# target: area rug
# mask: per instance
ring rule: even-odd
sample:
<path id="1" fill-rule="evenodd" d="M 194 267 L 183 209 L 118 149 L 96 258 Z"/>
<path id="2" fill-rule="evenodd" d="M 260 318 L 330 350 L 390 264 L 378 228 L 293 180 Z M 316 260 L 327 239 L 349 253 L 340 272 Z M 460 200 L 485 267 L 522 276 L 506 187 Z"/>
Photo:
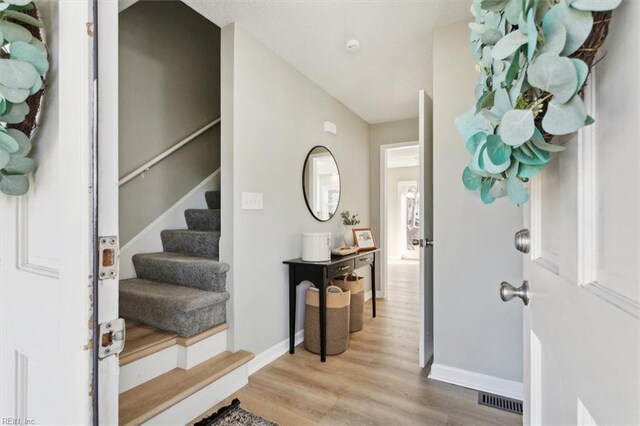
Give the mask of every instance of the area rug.
<path id="1" fill-rule="evenodd" d="M 278 424 L 262 417 L 249 412 L 240 407 L 240 401 L 236 397 L 230 405 L 220 408 L 217 412 L 210 416 L 202 419 L 195 423 L 194 426 L 274 426 L 278 426 Z"/>

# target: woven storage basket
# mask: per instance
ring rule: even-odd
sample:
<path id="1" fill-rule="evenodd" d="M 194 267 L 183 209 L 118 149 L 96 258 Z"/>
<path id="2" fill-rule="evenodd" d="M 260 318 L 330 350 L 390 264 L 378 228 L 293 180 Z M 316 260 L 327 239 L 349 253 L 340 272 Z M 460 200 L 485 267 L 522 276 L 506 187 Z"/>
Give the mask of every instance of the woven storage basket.
<path id="1" fill-rule="evenodd" d="M 355 332 L 359 331 L 363 328 L 364 316 L 364 278 L 360 277 L 355 272 L 351 272 L 339 280 L 334 280 L 333 283 L 344 291 L 350 291 L 351 296 L 350 301 L 350 332 Z"/>
<path id="2" fill-rule="evenodd" d="M 350 291 L 344 291 L 338 287 L 334 286 L 329 286 L 326 291 L 326 355 L 335 355 L 346 351 L 349 345 Z M 311 286 L 307 291 L 306 296 L 305 322 L 304 333 L 304 347 L 311 352 L 318 354 L 320 353 L 320 330 L 319 307 L 319 290 Z"/>

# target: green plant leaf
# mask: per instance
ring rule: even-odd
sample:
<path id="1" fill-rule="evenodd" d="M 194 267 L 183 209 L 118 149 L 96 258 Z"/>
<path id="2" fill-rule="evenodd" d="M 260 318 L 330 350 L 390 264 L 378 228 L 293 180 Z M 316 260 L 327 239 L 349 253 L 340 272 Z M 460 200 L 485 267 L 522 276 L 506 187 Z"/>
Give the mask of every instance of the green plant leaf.
<path id="1" fill-rule="evenodd" d="M 548 162 L 541 160 L 532 153 L 529 155 L 522 150 L 526 149 L 525 144 L 520 147 L 512 150 L 512 155 L 519 163 L 529 165 L 544 165 Z"/>
<path id="2" fill-rule="evenodd" d="M 11 5 L 7 3 L 0 3 L 0 11 L 3 11 L 10 7 Z"/>
<path id="3" fill-rule="evenodd" d="M 0 95 L 10 102 L 15 103 L 19 103 L 25 101 L 29 95 L 30 91 L 26 89 L 18 89 L 10 88 L 0 84 Z"/>
<path id="4" fill-rule="evenodd" d="M 569 102 L 563 104 L 554 99 L 549 104 L 545 115 L 542 121 L 542 126 L 546 132 L 555 135 L 563 135 L 572 133 L 584 127 L 587 119 L 587 116 L 584 104 L 580 96 L 575 95 Z"/>
<path id="5" fill-rule="evenodd" d="M 14 59 L 30 63 L 34 66 L 40 75 L 45 75 L 49 68 L 49 62 L 45 54 L 42 53 L 40 49 L 28 43 L 22 42 L 15 42 L 11 44 L 10 57 Z"/>
<path id="6" fill-rule="evenodd" d="M 536 166 L 524 164 L 520 164 L 517 175 L 517 177 L 528 179 L 533 177 L 539 174 L 545 169 L 546 165 L 538 165 Z"/>
<path id="7" fill-rule="evenodd" d="M 512 109 L 504 114 L 500 125 L 498 128 L 498 133 L 504 143 L 516 147 L 528 141 L 533 136 L 535 129 L 533 113 L 531 110 L 522 110 Z"/>
<path id="8" fill-rule="evenodd" d="M 567 30 L 561 22 L 557 21 L 551 21 L 544 29 L 544 43 L 540 51 L 541 54 L 546 53 L 555 53 L 560 54 L 563 50 L 566 44 L 567 38 Z"/>
<path id="9" fill-rule="evenodd" d="M 473 156 L 471 163 L 469 167 L 474 173 L 481 174 L 485 172 L 484 158 L 483 155 L 486 148 L 486 141 L 482 141 L 478 146 Z"/>
<path id="10" fill-rule="evenodd" d="M 516 81 L 509 91 L 509 94 L 512 105 L 516 105 L 521 94 L 522 94 L 522 90 L 526 76 L 528 67 L 527 69 L 526 65 L 521 71 Z"/>
<path id="11" fill-rule="evenodd" d="M 21 123 L 29 112 L 29 108 L 26 102 L 23 102 L 15 104 L 7 103 L 7 109 L 4 114 L 0 118 L 0 122 L 11 124 L 17 124 Z"/>
<path id="12" fill-rule="evenodd" d="M 496 199 L 491 195 L 490 191 L 495 181 L 496 180 L 489 178 L 483 180 L 481 187 L 481 191 L 480 193 L 481 199 L 484 204 L 489 204 L 493 203 Z"/>
<path id="13" fill-rule="evenodd" d="M 578 78 L 578 82 L 577 91 L 579 91 L 585 83 L 588 77 L 589 73 L 589 68 L 586 63 L 581 60 L 576 58 L 571 59 L 575 66 Z"/>
<path id="14" fill-rule="evenodd" d="M 17 6 L 25 6 L 29 5 L 32 1 L 33 0 L 2 0 L 6 3 Z"/>
<path id="15" fill-rule="evenodd" d="M 491 29 L 488 29 L 482 34 L 481 38 L 481 42 L 486 45 L 495 45 L 503 36 L 500 31 L 496 30 L 497 29 L 489 28 Z"/>
<path id="16" fill-rule="evenodd" d="M 521 0 L 510 0 L 506 7 L 504 12 L 507 22 L 513 25 L 518 25 L 520 16 L 522 12 L 522 4 Z"/>
<path id="17" fill-rule="evenodd" d="M 482 0 L 481 3 L 481 8 L 487 11 L 498 12 L 500 12 L 504 10 L 509 0 Z"/>
<path id="18" fill-rule="evenodd" d="M 0 30 L 2 33 L 5 41 L 12 42 L 18 41 L 29 42 L 33 39 L 33 37 L 29 30 L 20 25 L 11 22 L 5 21 L 0 20 Z"/>
<path id="19" fill-rule="evenodd" d="M 495 92 L 493 91 L 489 91 L 491 92 L 485 92 L 478 100 L 476 104 L 476 113 L 480 112 L 483 109 L 489 109 L 493 107 L 494 101 Z"/>
<path id="20" fill-rule="evenodd" d="M 520 180 L 516 177 L 509 177 L 507 180 L 507 191 L 509 198 L 511 202 L 517 205 L 521 205 L 525 203 L 529 200 L 529 196 L 528 192 Z"/>
<path id="21" fill-rule="evenodd" d="M 593 17 L 591 12 L 579 10 L 573 7 L 568 6 L 565 2 L 561 2 L 550 9 L 546 14 L 543 21 L 543 30 L 546 35 L 552 22 L 558 22 L 562 24 L 567 31 L 567 38 L 565 46 L 561 52 L 562 56 L 568 56 L 575 52 L 587 39 L 591 31 L 593 24 Z"/>
<path id="22" fill-rule="evenodd" d="M 8 133 L 4 132 L 0 132 L 0 148 L 4 149 L 10 154 L 17 153 L 20 147 L 18 143 L 13 136 Z"/>
<path id="23" fill-rule="evenodd" d="M 550 161 L 551 157 L 548 151 L 539 149 L 531 142 L 527 142 L 524 146 L 528 149 L 538 158 L 546 163 Z"/>
<path id="24" fill-rule="evenodd" d="M 29 43 L 31 45 L 35 47 L 39 50 L 46 56 L 48 56 L 48 52 L 45 44 L 41 41 L 34 37 Z"/>
<path id="25" fill-rule="evenodd" d="M 468 139 L 466 141 L 465 145 L 468 152 L 473 155 L 476 151 L 480 143 L 486 140 L 487 136 L 484 132 L 479 132 L 474 135 Z"/>
<path id="26" fill-rule="evenodd" d="M 542 141 L 541 141 L 534 137 L 535 138 L 532 138 L 530 142 L 536 147 L 541 150 L 548 152 L 561 152 L 567 150 L 564 146 L 548 143 L 542 139 Z"/>
<path id="27" fill-rule="evenodd" d="M 587 116 L 587 119 L 585 121 L 585 126 L 588 126 L 595 123 L 595 121 L 592 116 Z"/>
<path id="28" fill-rule="evenodd" d="M 505 87 L 508 88 L 512 87 L 514 81 L 516 76 L 520 70 L 520 50 L 516 50 L 510 65 L 507 71 L 505 78 Z"/>
<path id="29" fill-rule="evenodd" d="M 506 89 L 501 88 L 497 90 L 495 95 L 493 112 L 500 118 L 502 118 L 506 112 L 512 109 L 512 105 L 510 100 L 509 95 Z"/>
<path id="30" fill-rule="evenodd" d="M 4 148 L 0 147 L 0 169 L 3 169 L 5 166 L 9 161 L 11 157 L 11 156 Z"/>
<path id="31" fill-rule="evenodd" d="M 472 172 L 470 168 L 466 167 L 463 172 L 462 177 L 463 183 L 466 188 L 472 191 L 479 189 L 482 183 L 482 177 Z"/>
<path id="32" fill-rule="evenodd" d="M 37 164 L 33 159 L 24 157 L 12 157 L 6 166 L 4 167 L 5 171 L 11 174 L 26 174 L 31 173 L 36 170 Z"/>
<path id="33" fill-rule="evenodd" d="M 30 89 L 36 83 L 36 79 L 40 77 L 35 67 L 31 64 L 20 60 L 10 59 L 0 59 L 0 83 L 10 88 L 19 89 Z"/>
<path id="34" fill-rule="evenodd" d="M 571 7 L 582 10 L 587 11 L 605 11 L 612 10 L 618 7 L 622 0 L 572 0 Z"/>
<path id="35" fill-rule="evenodd" d="M 489 195 L 495 199 L 497 199 L 503 197 L 507 195 L 507 190 L 506 186 L 507 182 L 506 179 L 501 179 L 503 180 L 499 180 L 495 181 L 489 192 Z"/>
<path id="36" fill-rule="evenodd" d="M 0 191 L 8 195 L 23 195 L 27 193 L 29 189 L 29 182 L 25 175 L 4 175 L 0 183 Z"/>
<path id="37" fill-rule="evenodd" d="M 504 59 L 512 55 L 517 49 L 529 41 L 527 35 L 518 30 L 509 33 L 500 40 L 494 45 L 491 53 L 493 58 L 500 60 Z"/>
<path id="38" fill-rule="evenodd" d="M 6 112 L 8 104 L 6 99 L 0 96 L 0 116 L 4 114 Z"/>
<path id="39" fill-rule="evenodd" d="M 32 148 L 32 145 L 29 137 L 19 130 L 10 128 L 11 129 L 7 129 L 8 134 L 16 141 L 19 147 L 16 152 L 12 153 L 12 157 L 23 157 L 29 154 Z"/>
<path id="40" fill-rule="evenodd" d="M 488 150 L 489 149 L 485 149 L 483 153 L 483 164 L 485 169 L 488 173 L 496 175 L 500 174 L 509 168 L 511 161 L 509 156 L 504 163 L 498 164 L 494 164 L 489 157 Z"/>
<path id="41" fill-rule="evenodd" d="M 553 94 L 556 100 L 561 103 L 567 102 L 576 92 L 578 81 L 578 77 L 576 69 L 571 59 L 565 57 L 561 57 L 554 53 L 550 52 L 538 56 L 532 63 L 527 72 L 528 82 L 533 86 L 539 89 Z"/>
<path id="42" fill-rule="evenodd" d="M 537 27 L 535 21 L 535 11 L 532 9 L 530 9 L 527 15 L 527 33 L 528 39 L 527 56 L 529 61 L 533 61 L 532 60 L 536 51 L 538 36 L 538 32 Z"/>
<path id="43" fill-rule="evenodd" d="M 487 138 L 486 153 L 491 162 L 495 165 L 502 165 L 508 162 L 511 155 L 512 150 L 511 146 L 507 145 L 501 140 L 500 136 L 494 135 L 489 135 Z M 501 173 L 499 172 L 491 172 L 494 173 Z M 504 170 L 506 170 L 507 166 Z"/>
<path id="44" fill-rule="evenodd" d="M 13 20 L 19 21 L 33 26 L 39 27 L 39 28 L 43 26 L 42 22 L 35 18 L 27 14 L 14 10 L 7 10 L 4 12 L 4 16 L 9 18 Z"/>
<path id="45" fill-rule="evenodd" d="M 38 78 L 36 81 L 36 82 L 33 87 L 29 90 L 29 95 L 33 95 L 42 89 L 44 83 L 43 82 L 42 78 Z"/>

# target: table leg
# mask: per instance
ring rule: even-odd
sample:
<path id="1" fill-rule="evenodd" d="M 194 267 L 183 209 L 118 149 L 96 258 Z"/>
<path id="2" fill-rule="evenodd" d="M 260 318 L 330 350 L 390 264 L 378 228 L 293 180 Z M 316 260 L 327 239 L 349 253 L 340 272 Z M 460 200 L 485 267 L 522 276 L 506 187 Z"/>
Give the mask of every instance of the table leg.
<path id="1" fill-rule="evenodd" d="M 327 275 L 326 268 L 323 268 L 324 270 L 322 275 L 318 281 L 322 284 L 319 287 L 319 297 L 320 329 L 321 362 L 326 362 L 326 297 L 327 279 Z"/>
<path id="2" fill-rule="evenodd" d="M 295 279 L 294 267 L 290 265 L 289 268 L 289 320 L 290 342 L 290 354 L 294 354 L 295 350 L 295 336 L 296 314 L 296 297 L 297 287 Z"/>
<path id="3" fill-rule="evenodd" d="M 371 275 L 372 297 L 372 310 L 373 316 L 375 319 L 376 315 L 376 270 L 375 266 L 376 262 L 376 253 L 374 253 L 373 256 L 373 261 L 371 265 Z"/>

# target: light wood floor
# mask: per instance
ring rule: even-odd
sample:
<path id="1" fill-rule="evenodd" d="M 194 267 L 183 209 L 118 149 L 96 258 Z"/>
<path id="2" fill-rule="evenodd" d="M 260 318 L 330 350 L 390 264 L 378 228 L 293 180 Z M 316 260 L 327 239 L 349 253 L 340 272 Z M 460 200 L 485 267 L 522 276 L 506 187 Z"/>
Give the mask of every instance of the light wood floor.
<path id="1" fill-rule="evenodd" d="M 238 397 L 243 408 L 283 425 L 497 425 L 522 425 L 522 417 L 477 404 L 477 392 L 472 390 L 427 379 L 428 369 L 418 368 L 418 312 L 417 264 L 406 263 L 390 265 L 388 299 L 378 301 L 378 318 L 371 318 L 371 301 L 366 304 L 364 330 L 351 335 L 350 348 L 341 355 L 328 357 L 326 363 L 320 363 L 319 357 L 298 346 L 294 355 L 286 354 L 251 376 L 248 385 L 199 418 L 209 414 Z"/>

